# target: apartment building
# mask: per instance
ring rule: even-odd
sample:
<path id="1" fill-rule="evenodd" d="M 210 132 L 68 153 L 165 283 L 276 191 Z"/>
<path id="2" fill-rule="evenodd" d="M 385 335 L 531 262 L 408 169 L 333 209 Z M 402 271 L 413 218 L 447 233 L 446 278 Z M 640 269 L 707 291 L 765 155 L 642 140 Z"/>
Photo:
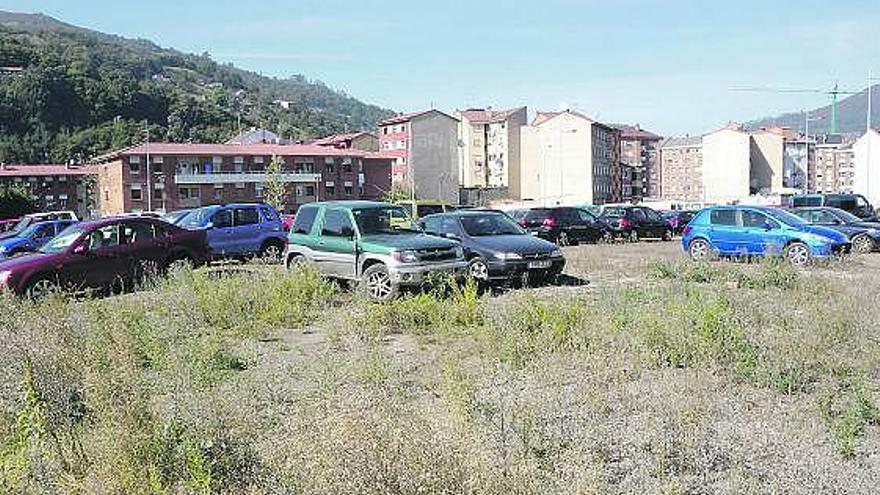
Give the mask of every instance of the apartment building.
<path id="1" fill-rule="evenodd" d="M 408 190 L 413 186 L 417 197 L 437 199 L 454 203 L 458 201 L 459 171 L 458 119 L 437 110 L 428 110 L 398 115 L 379 121 L 379 137 L 380 151 L 394 159 L 392 170 L 393 183 L 404 187 Z"/>
<path id="2" fill-rule="evenodd" d="M 703 190 L 702 167 L 702 159 L 703 145 L 702 136 L 669 137 L 660 143 L 661 183 L 662 199 L 685 201 L 702 201 L 704 197 Z"/>
<path id="3" fill-rule="evenodd" d="M 571 110 L 559 112 L 538 112 L 531 125 L 521 128 L 521 173 L 517 184 L 511 184 L 511 196 L 517 199 L 528 200 L 544 205 L 602 204 L 619 201 L 622 196 L 619 148 L 619 130 L 593 120 L 580 113 Z"/>
<path id="4" fill-rule="evenodd" d="M 660 161 L 660 144 L 663 138 L 658 135 L 643 129 L 639 125 L 613 124 L 612 126 L 620 131 L 620 158 L 622 163 L 630 167 L 632 171 L 632 187 L 630 195 L 634 200 L 638 201 L 644 198 L 660 198 L 662 194 L 662 169 Z"/>
<path id="5" fill-rule="evenodd" d="M 853 156 L 853 192 L 863 195 L 876 207 L 880 206 L 880 132 L 875 129 L 871 129 L 854 142 L 852 146 Z"/>
<path id="6" fill-rule="evenodd" d="M 852 144 L 846 143 L 823 143 L 815 145 L 814 162 L 810 184 L 810 190 L 819 193 L 849 193 L 853 192 L 855 170 L 854 163 L 854 153 Z"/>
<path id="7" fill-rule="evenodd" d="M 458 129 L 458 141 L 460 145 L 459 182 L 463 188 L 508 188 L 511 182 L 517 182 L 520 168 L 520 129 L 527 124 L 527 107 L 521 107 L 502 111 L 487 109 L 470 109 L 457 111 L 455 115 L 459 120 Z"/>
<path id="8" fill-rule="evenodd" d="M 357 132 L 353 133 L 336 134 L 315 140 L 311 144 L 319 146 L 327 146 L 342 149 L 355 149 L 365 151 L 379 151 L 380 146 L 378 137 L 375 134 L 367 132 Z"/>
<path id="9" fill-rule="evenodd" d="M 661 146 L 663 174 L 663 197 L 669 199 L 725 204 L 738 201 L 751 195 L 776 193 L 782 190 L 783 162 L 783 138 L 778 134 L 762 130 L 753 132 L 745 130 L 741 125 L 733 123 L 724 128 L 699 137 L 676 138 L 665 141 Z"/>
<path id="10" fill-rule="evenodd" d="M 312 145 L 286 145 L 264 144 L 245 145 L 170 143 L 149 143 L 119 150 L 96 159 L 99 179 L 99 201 L 102 214 L 107 215 L 149 210 L 167 211 L 213 204 L 263 200 L 269 176 L 265 171 L 274 155 L 283 161 L 280 179 L 288 185 L 283 211 L 292 212 L 306 202 L 340 199 L 380 199 L 391 187 L 391 170 L 393 158 L 379 153 Z"/>
<path id="11" fill-rule="evenodd" d="M 26 189 L 36 200 L 37 206 L 41 211 L 62 210 L 73 210 L 81 217 L 85 218 L 89 216 L 91 204 L 90 194 L 93 187 L 91 181 L 97 172 L 93 167 L 49 164 L 35 165 L 24 165 L 0 164 L 0 185 Z"/>

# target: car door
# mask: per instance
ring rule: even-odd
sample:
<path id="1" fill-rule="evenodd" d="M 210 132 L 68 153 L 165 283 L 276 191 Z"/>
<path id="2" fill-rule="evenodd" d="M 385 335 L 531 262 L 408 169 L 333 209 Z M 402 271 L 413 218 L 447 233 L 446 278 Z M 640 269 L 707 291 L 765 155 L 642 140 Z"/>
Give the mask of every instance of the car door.
<path id="1" fill-rule="evenodd" d="M 321 255 L 316 261 L 322 273 L 332 276 L 344 278 L 354 278 L 356 274 L 356 243 L 354 226 L 348 210 L 332 208 L 325 210 L 318 249 Z"/>
<path id="2" fill-rule="evenodd" d="M 233 220 L 234 226 L 232 237 L 236 254 L 250 254 L 257 253 L 261 250 L 262 239 L 260 228 L 260 216 L 256 207 L 241 207 L 234 209 L 234 216 Z"/>
<path id="3" fill-rule="evenodd" d="M 66 275 L 68 285 L 79 287 L 97 289 L 109 287 L 119 282 L 127 274 L 127 263 L 120 246 L 120 223 L 114 223 L 97 228 L 89 233 L 82 241 L 85 248 L 84 254 L 78 257 L 68 268 Z"/>
<path id="4" fill-rule="evenodd" d="M 719 253 L 726 255 L 732 255 L 737 254 L 745 242 L 745 235 L 738 223 L 738 213 L 736 209 L 715 209 L 710 211 L 710 222 L 707 232 L 710 242 Z"/>
<path id="5" fill-rule="evenodd" d="M 765 214 L 754 210 L 742 210 L 741 217 L 742 226 L 747 235 L 746 250 L 749 255 L 754 255 L 779 254 L 784 246 L 784 241 L 780 224 Z"/>
<path id="6" fill-rule="evenodd" d="M 652 209 L 648 208 L 639 208 L 645 213 L 647 229 L 650 233 L 646 236 L 651 237 L 662 238 L 665 234 L 667 230 L 671 229 L 669 222 L 665 219 L 659 213 Z"/>
<path id="7" fill-rule="evenodd" d="M 633 223 L 633 227 L 641 238 L 653 237 L 653 230 L 643 209 L 639 208 L 633 208 L 629 210 L 630 214 L 630 218 Z"/>
<path id="8" fill-rule="evenodd" d="M 165 262 L 167 246 L 163 238 L 157 237 L 155 228 L 151 222 L 143 221 L 126 221 L 122 225 L 120 244 L 120 253 L 127 259 L 128 276 L 143 275 L 156 275 Z M 144 273 L 145 270 L 154 273 Z"/>
<path id="9" fill-rule="evenodd" d="M 239 254 L 235 243 L 234 232 L 233 213 L 231 209 L 219 209 L 213 215 L 210 221 L 211 225 L 207 233 L 208 242 L 214 254 L 220 256 L 230 256 Z"/>
<path id="10" fill-rule="evenodd" d="M 577 209 L 576 212 L 579 222 L 583 225 L 583 233 L 582 240 L 591 241 L 591 242 L 596 241 L 602 237 L 603 233 L 601 226 L 597 218 L 592 214 L 584 210 Z"/>

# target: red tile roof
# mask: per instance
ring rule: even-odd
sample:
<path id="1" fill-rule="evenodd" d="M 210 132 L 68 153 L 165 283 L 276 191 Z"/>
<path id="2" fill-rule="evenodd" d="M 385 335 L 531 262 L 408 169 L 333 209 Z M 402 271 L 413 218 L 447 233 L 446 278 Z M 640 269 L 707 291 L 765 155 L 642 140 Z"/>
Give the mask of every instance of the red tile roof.
<path id="1" fill-rule="evenodd" d="M 342 149 L 326 146 L 321 146 L 313 144 L 307 145 L 255 144 L 248 145 L 228 144 L 172 143 L 149 143 L 149 151 L 150 155 L 175 155 L 220 156 L 257 155 L 270 156 L 274 155 L 285 156 L 326 156 L 365 157 L 374 153 L 354 149 Z M 123 156 L 140 155 L 146 155 L 147 147 L 142 144 L 111 152 L 95 158 L 94 161 L 99 162 L 111 161 Z M 374 159 L 378 156 L 369 156 Z"/>
<path id="2" fill-rule="evenodd" d="M 352 132 L 354 133 L 337 134 L 331 135 L 314 141 L 310 144 L 321 146 L 334 146 L 344 144 L 362 136 L 376 136 L 368 132 Z"/>
<path id="3" fill-rule="evenodd" d="M 454 120 L 459 120 L 454 117 L 435 109 L 429 109 L 431 110 L 426 110 L 415 112 L 399 114 L 385 119 L 379 122 L 379 126 L 392 125 L 407 122 L 430 113 L 435 112 Z"/>
<path id="4" fill-rule="evenodd" d="M 662 137 L 649 131 L 640 128 L 638 124 L 634 125 L 622 124 L 609 124 L 610 127 L 617 129 L 621 131 L 621 138 L 625 140 L 661 141 Z"/>
<path id="5" fill-rule="evenodd" d="M 22 164 L 4 164 L 0 166 L 0 177 L 17 177 L 40 176 L 82 176 L 98 173 L 93 167 L 87 166 L 73 166 L 69 167 L 65 165 L 55 164 L 38 164 L 34 165 Z"/>
<path id="6" fill-rule="evenodd" d="M 523 109 L 524 107 L 517 108 L 500 111 L 496 111 L 489 109 L 470 109 L 459 111 L 459 115 L 471 122 L 476 123 L 496 123 L 505 121 L 513 114 Z"/>

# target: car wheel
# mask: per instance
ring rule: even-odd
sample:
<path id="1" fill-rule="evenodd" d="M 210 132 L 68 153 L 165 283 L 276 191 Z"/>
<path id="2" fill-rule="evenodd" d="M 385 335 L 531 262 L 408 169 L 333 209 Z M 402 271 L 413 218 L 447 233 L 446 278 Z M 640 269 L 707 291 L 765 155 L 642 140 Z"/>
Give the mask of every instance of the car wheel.
<path id="1" fill-rule="evenodd" d="M 869 253 L 873 251 L 874 247 L 874 242 L 871 237 L 866 234 L 859 234 L 852 239 L 852 247 L 854 252 L 861 254 Z"/>
<path id="2" fill-rule="evenodd" d="M 160 266 L 158 262 L 154 260 L 140 260 L 136 269 L 137 277 L 136 279 L 139 286 L 144 286 L 154 284 L 157 280 L 161 273 Z"/>
<path id="3" fill-rule="evenodd" d="M 310 264 L 304 255 L 294 255 L 289 257 L 286 263 L 286 266 L 289 271 L 296 271 L 304 269 Z"/>
<path id="4" fill-rule="evenodd" d="M 48 278 L 40 278 L 28 286 L 25 292 L 27 297 L 34 301 L 38 302 L 44 300 L 53 294 L 58 293 L 59 291 L 59 287 L 55 282 Z"/>
<path id="5" fill-rule="evenodd" d="M 784 257 L 789 263 L 795 266 L 805 266 L 811 259 L 811 255 L 809 247 L 805 244 L 799 242 L 795 242 L 787 246 L 784 251 Z"/>
<path id="6" fill-rule="evenodd" d="M 673 233 L 671 229 L 666 229 L 664 232 L 662 239 L 665 241 L 671 241 L 673 237 Z"/>
<path id="7" fill-rule="evenodd" d="M 636 229 L 632 229 L 634 230 L 631 230 L 628 236 L 629 241 L 632 242 L 638 242 L 639 240 L 639 235 Z"/>
<path id="8" fill-rule="evenodd" d="M 689 254 L 692 260 L 697 261 L 705 261 L 711 259 L 713 253 L 710 244 L 705 239 L 695 239 L 689 244 L 688 249 Z"/>
<path id="9" fill-rule="evenodd" d="M 367 268 L 362 275 L 362 283 L 365 294 L 370 301 L 375 302 L 387 302 L 396 298 L 399 291 L 399 286 L 392 279 L 388 268 L 383 264 L 374 264 Z"/>
<path id="10" fill-rule="evenodd" d="M 601 235 L 597 241 L 597 243 L 610 243 L 614 241 L 614 238 L 611 232 L 607 231 L 602 231 Z"/>
<path id="11" fill-rule="evenodd" d="M 468 273 L 470 277 L 480 282 L 486 282 L 489 278 L 489 270 L 485 260 L 480 257 L 475 257 L 469 261 L 468 268 Z"/>
<path id="12" fill-rule="evenodd" d="M 274 263 L 278 262 L 281 258 L 283 254 L 283 247 L 276 242 L 267 242 L 263 247 L 260 252 L 260 257 L 267 262 Z"/>
<path id="13" fill-rule="evenodd" d="M 569 236 L 566 232 L 562 231 L 557 236 L 556 240 L 556 244 L 560 246 L 569 246 L 570 244 Z"/>
<path id="14" fill-rule="evenodd" d="M 176 272 L 184 270 L 191 269 L 195 267 L 195 263 L 193 259 L 186 255 L 182 255 L 178 257 L 169 262 L 166 268 L 166 272 Z"/>

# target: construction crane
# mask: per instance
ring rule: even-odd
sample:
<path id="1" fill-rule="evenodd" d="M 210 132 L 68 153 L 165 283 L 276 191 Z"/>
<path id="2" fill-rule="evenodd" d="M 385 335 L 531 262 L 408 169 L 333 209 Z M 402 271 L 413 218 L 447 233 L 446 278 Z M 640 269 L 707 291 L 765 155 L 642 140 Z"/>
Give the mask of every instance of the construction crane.
<path id="1" fill-rule="evenodd" d="M 838 82 L 835 82 L 832 89 L 817 89 L 783 88 L 761 87 L 732 88 L 732 91 L 755 92 L 784 93 L 801 93 L 822 94 L 829 95 L 831 99 L 830 133 L 834 134 L 838 132 L 838 95 L 853 95 L 861 93 L 861 91 L 852 91 L 840 90 L 838 86 Z"/>

